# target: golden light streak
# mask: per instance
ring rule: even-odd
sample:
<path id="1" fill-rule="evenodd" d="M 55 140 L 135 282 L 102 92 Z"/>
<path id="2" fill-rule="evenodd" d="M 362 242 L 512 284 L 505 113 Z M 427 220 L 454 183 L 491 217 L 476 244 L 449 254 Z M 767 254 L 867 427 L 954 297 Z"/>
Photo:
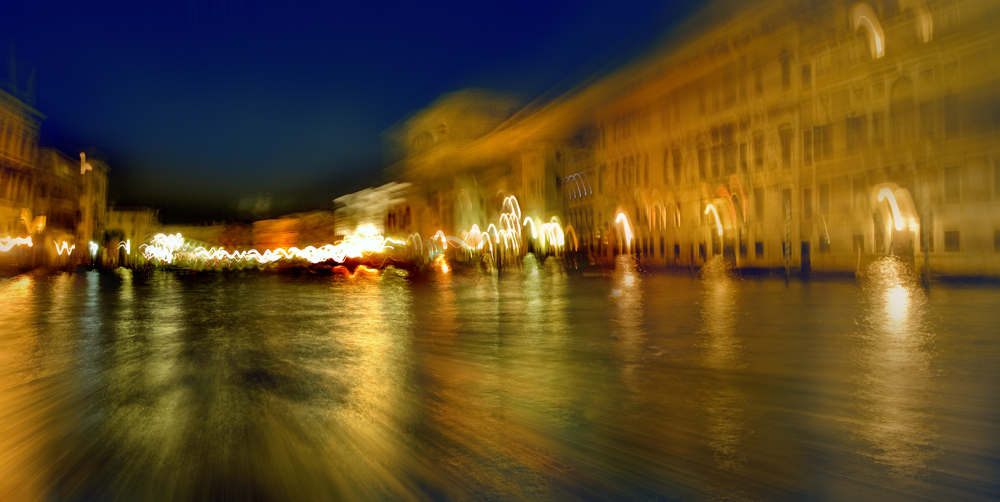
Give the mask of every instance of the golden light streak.
<path id="1" fill-rule="evenodd" d="M 717 231 L 718 235 L 723 236 L 723 229 L 717 211 L 713 205 L 709 204 L 705 210 L 705 214 L 712 212 L 714 216 L 715 222 L 717 226 Z"/>
<path id="2" fill-rule="evenodd" d="M 335 266 L 332 270 L 337 273 L 340 273 L 349 278 L 354 279 L 361 275 L 375 277 L 379 275 L 380 273 L 378 269 L 368 267 L 362 264 L 356 267 L 353 273 L 348 270 L 345 266 L 341 265 Z"/>
<path id="3" fill-rule="evenodd" d="M 865 3 L 857 3 L 852 9 L 853 24 L 855 31 L 864 23 L 870 38 L 870 43 L 874 58 L 880 58 L 884 56 L 884 35 L 879 22 L 875 13 L 870 6 Z"/>
<path id="4" fill-rule="evenodd" d="M 622 223 L 624 228 L 626 238 L 626 242 L 628 249 L 631 249 L 632 231 L 631 231 L 627 216 L 621 212 L 616 216 L 616 223 Z"/>
<path id="5" fill-rule="evenodd" d="M 887 198 L 889 202 L 892 211 L 892 215 L 894 222 L 895 230 L 900 231 L 903 229 L 904 223 L 900 213 L 898 207 L 895 197 L 891 190 L 887 188 L 882 188 L 879 193 L 878 198 L 880 202 Z"/>
<path id="6" fill-rule="evenodd" d="M 437 256 L 434 261 L 434 264 L 440 268 L 442 272 L 446 274 L 450 273 L 450 268 L 448 265 L 447 260 L 443 254 Z"/>
<path id="7" fill-rule="evenodd" d="M 524 219 L 522 226 L 530 224 L 531 226 L 532 235 L 532 239 L 537 239 L 538 237 L 537 231 L 535 227 L 535 225 L 531 217 L 527 216 Z"/>
<path id="8" fill-rule="evenodd" d="M 572 225 L 568 225 L 566 228 L 565 233 L 568 234 L 572 234 L 574 247 L 574 251 L 579 249 L 579 245 L 575 230 L 573 229 Z"/>

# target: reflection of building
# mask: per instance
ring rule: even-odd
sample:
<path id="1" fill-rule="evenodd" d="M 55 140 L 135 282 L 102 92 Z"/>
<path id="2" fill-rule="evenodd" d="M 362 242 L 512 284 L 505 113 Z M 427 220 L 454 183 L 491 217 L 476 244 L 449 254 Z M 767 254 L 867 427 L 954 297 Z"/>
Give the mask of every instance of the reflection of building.
<path id="1" fill-rule="evenodd" d="M 607 260 L 616 252 L 638 253 L 649 264 L 697 266 L 718 254 L 743 267 L 853 271 L 877 255 L 898 254 L 921 266 L 925 250 L 934 271 L 949 274 L 1000 274 L 1000 101 L 998 60 L 990 55 L 1000 47 L 1000 35 L 990 28 L 999 15 L 995 8 L 973 0 L 884 2 L 764 2 L 755 7 L 712 5 L 710 13 L 731 12 L 729 20 L 688 30 L 679 38 L 647 56 L 552 101 L 515 113 L 485 93 L 450 94 L 407 121 L 391 134 L 405 157 L 388 170 L 396 178 L 414 183 L 413 220 L 423 235 L 441 229 L 450 234 L 495 220 L 498 194 L 518 195 L 525 213 L 544 218 L 558 216 L 596 260 Z M 635 237 L 628 246 L 617 214 L 624 214 Z"/>

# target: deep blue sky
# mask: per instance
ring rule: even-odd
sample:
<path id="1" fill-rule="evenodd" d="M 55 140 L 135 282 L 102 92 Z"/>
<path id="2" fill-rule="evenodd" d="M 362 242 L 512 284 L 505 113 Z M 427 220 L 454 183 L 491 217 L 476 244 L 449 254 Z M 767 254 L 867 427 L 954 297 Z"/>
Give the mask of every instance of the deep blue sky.
<path id="1" fill-rule="evenodd" d="M 281 5 L 273 1 L 195 1 L 130 2 L 114 7 L 93 7 L 84 2 L 56 6 L 29 2 L 5 8 L 0 30 L 16 48 L 19 84 L 23 86 L 31 67 L 37 67 L 37 108 L 49 118 L 42 124 L 42 144 L 56 146 L 72 156 L 84 146 L 95 146 L 110 158 L 114 203 L 161 205 L 166 220 L 225 217 L 240 197 L 270 194 L 286 200 L 295 195 L 300 204 L 319 204 L 374 179 L 383 164 L 381 133 L 411 112 L 424 107 L 442 93 L 469 87 L 483 87 L 518 94 L 526 101 L 581 80 L 653 44 L 689 12 L 689 4 L 635 0 L 568 2 L 516 1 L 481 3 L 408 2 L 386 7 L 370 2 Z"/>

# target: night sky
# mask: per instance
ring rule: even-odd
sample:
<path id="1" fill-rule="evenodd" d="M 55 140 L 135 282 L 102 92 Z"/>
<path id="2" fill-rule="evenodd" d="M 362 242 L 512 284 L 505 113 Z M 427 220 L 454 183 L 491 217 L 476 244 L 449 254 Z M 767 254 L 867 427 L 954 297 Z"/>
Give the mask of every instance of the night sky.
<path id="1" fill-rule="evenodd" d="M 329 205 L 332 198 L 377 182 L 383 164 L 382 132 L 446 92 L 475 86 L 515 94 L 526 102 L 563 90 L 652 46 L 690 13 L 690 5 L 660 1 L 588 2 L 534 2 L 457 3 L 409 2 L 387 7 L 370 2 L 283 5 L 279 2 L 130 2 L 118 7 L 93 7 L 84 2 L 57 6 L 27 1 L 6 7 L 1 23 L 6 52 L 15 47 L 19 85 L 24 86 L 30 69 L 36 67 L 37 108 L 48 117 L 42 124 L 42 146 L 55 146 L 71 156 L 90 145 L 105 153 L 112 169 L 111 203 L 160 206 L 164 222 L 246 218 L 247 201 L 270 195 L 274 213 Z"/>

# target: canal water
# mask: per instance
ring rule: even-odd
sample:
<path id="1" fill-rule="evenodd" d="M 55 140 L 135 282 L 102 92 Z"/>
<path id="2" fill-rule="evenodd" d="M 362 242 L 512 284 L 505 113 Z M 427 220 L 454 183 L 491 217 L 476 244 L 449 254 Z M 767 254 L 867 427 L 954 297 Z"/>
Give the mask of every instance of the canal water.
<path id="1" fill-rule="evenodd" d="M 0 281 L 0 499 L 5 500 L 710 500 L 996 500 L 1000 493 L 1000 286 L 939 283 L 925 289 L 894 261 L 875 262 L 863 278 L 796 280 L 738 276 L 713 263 L 697 277 L 639 271 L 623 257 L 612 272 L 570 273 L 552 259 L 540 264 L 530 255 L 521 266 L 495 276 L 437 266 L 420 277 L 391 269 L 355 277 L 294 277 L 253 271 L 191 275 L 163 271 L 146 277 L 95 272 L 37 277 L 21 276 Z"/>

